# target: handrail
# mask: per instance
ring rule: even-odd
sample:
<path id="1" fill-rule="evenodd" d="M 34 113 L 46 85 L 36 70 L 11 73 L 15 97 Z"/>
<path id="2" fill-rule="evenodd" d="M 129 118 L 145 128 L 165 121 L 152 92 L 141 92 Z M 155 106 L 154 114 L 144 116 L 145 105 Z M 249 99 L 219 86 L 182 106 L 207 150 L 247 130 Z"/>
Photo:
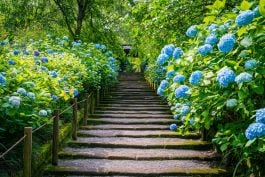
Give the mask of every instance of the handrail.
<path id="1" fill-rule="evenodd" d="M 26 135 L 24 135 L 24 136 L 20 138 L 17 142 L 13 144 L 10 148 L 0 155 L 0 160 L 2 158 L 12 150 L 26 138 Z"/>
<path id="2" fill-rule="evenodd" d="M 8 149 L 3 153 L 0 155 L 0 159 L 4 157 L 6 155 L 12 150 L 26 138 L 26 135 L 25 135 L 22 137 L 16 142 Z M 47 122 L 33 130 L 32 133 L 32 134 L 36 132 L 41 129 L 47 125 L 48 125 L 49 122 L 55 118 L 55 116 L 54 116 L 47 121 Z M 59 115 L 59 116 L 61 115 L 70 109 L 75 105 L 73 104 L 71 105 L 62 111 Z M 86 99 L 84 99 L 82 100 L 76 103 L 78 103 L 78 104 L 86 101 Z M 88 99 L 90 98 L 91 94 L 91 92 L 87 98 Z"/>

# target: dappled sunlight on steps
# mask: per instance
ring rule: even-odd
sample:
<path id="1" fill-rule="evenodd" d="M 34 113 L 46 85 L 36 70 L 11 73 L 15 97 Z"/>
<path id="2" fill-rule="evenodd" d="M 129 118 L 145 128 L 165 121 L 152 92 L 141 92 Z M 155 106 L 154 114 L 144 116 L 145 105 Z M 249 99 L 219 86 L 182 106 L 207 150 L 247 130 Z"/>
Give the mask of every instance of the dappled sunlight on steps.
<path id="1" fill-rule="evenodd" d="M 78 139 L 75 141 L 70 141 L 64 149 L 59 154 L 60 159 L 58 166 L 50 167 L 46 172 L 45 177 L 60 176 L 76 177 L 87 176 L 198 176 L 225 176 L 226 171 L 219 166 L 220 156 L 213 151 L 211 144 L 200 140 L 200 134 L 195 132 L 184 135 L 174 132 L 169 131 L 169 123 L 176 122 L 172 117 L 169 107 L 162 102 L 158 96 L 148 86 L 141 74 L 127 74 L 120 75 L 120 82 L 113 90 L 111 94 L 105 97 L 97 108 L 94 115 L 89 118 L 87 126 L 81 126 L 78 132 Z M 181 122 L 176 123 L 181 125 Z"/>

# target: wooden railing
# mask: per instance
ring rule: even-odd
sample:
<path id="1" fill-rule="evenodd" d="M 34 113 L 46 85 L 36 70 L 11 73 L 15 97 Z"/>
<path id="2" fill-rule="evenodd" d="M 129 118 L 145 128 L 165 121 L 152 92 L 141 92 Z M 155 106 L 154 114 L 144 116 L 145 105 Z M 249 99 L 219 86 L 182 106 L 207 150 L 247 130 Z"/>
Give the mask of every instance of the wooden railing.
<path id="1" fill-rule="evenodd" d="M 82 122 L 82 124 L 86 127 L 89 114 L 94 114 L 95 107 L 99 105 L 100 99 L 106 95 L 109 90 L 107 87 L 106 89 L 98 90 L 89 94 L 85 94 L 85 99 L 78 101 L 76 97 L 75 99 L 74 97 L 72 105 L 61 111 L 58 109 L 54 110 L 53 117 L 49 119 L 46 123 L 37 128 L 33 130 L 33 128 L 31 127 L 25 127 L 24 130 L 24 136 L 22 137 L 16 142 L 7 150 L 4 153 L 0 154 L 0 159 L 4 157 L 5 156 L 17 146 L 21 143 L 24 142 L 23 153 L 23 177 L 31 177 L 32 175 L 32 136 L 33 134 L 47 125 L 52 121 L 53 121 L 53 126 L 52 149 L 52 165 L 57 165 L 58 163 L 58 158 L 59 144 L 60 140 L 59 133 L 60 129 L 59 128 L 59 121 L 60 117 L 62 114 L 70 109 L 72 109 L 73 113 L 72 126 L 72 139 L 75 140 L 77 139 L 77 131 L 79 122 L 78 121 L 78 104 L 85 102 L 84 103 L 84 114 Z"/>

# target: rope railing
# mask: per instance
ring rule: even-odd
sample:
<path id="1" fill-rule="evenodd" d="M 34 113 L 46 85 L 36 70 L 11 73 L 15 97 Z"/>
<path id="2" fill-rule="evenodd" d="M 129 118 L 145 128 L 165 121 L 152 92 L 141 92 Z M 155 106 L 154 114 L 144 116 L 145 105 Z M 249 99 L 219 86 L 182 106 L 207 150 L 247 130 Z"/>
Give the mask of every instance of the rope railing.
<path id="1" fill-rule="evenodd" d="M 62 111 L 61 112 L 57 109 L 58 110 L 54 110 L 54 116 L 52 117 L 46 122 L 42 125 L 33 130 L 32 131 L 32 127 L 25 127 L 24 130 L 24 136 L 14 143 L 11 147 L 1 154 L 0 155 L 0 159 L 3 158 L 11 151 L 22 142 L 24 141 L 23 162 L 23 177 L 31 177 L 31 166 L 32 146 L 32 134 L 33 134 L 47 125 L 52 121 L 53 121 L 53 129 L 52 150 L 52 164 L 57 166 L 58 160 L 59 138 L 59 118 L 62 114 L 66 112 L 72 108 L 73 109 L 72 134 L 72 138 L 76 140 L 77 134 L 77 126 L 78 122 L 77 117 L 77 105 L 81 103 L 85 103 L 84 106 L 84 110 L 83 125 L 87 125 L 87 122 L 89 111 L 91 115 L 92 114 L 94 113 L 95 106 L 99 104 L 100 95 L 106 96 L 105 95 L 107 90 L 104 89 L 102 94 L 98 89 L 95 97 L 93 92 L 89 94 L 85 94 L 85 99 L 81 100 L 82 101 L 77 101 L 77 98 L 74 98 L 73 104 L 66 108 Z"/>
<path id="2" fill-rule="evenodd" d="M 3 153 L 0 155 L 0 160 L 2 158 L 12 150 L 26 138 L 26 135 L 25 135 L 22 137 L 16 142 L 8 149 Z"/>

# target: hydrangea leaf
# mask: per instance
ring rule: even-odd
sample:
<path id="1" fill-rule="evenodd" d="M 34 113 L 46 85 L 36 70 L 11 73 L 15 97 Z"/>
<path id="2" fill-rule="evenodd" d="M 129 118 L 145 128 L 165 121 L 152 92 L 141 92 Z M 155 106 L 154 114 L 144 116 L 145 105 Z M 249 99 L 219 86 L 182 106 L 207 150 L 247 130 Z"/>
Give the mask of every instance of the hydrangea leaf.
<path id="1" fill-rule="evenodd" d="M 208 16 L 206 17 L 205 17 L 203 21 L 206 23 L 214 22 L 216 18 L 216 16 Z"/>
<path id="2" fill-rule="evenodd" d="M 264 93 L 264 87 L 263 86 L 251 85 L 252 90 L 256 93 L 260 95 L 263 95 Z"/>
<path id="3" fill-rule="evenodd" d="M 250 140 L 246 143 L 245 147 L 248 147 L 252 145 L 250 144 L 253 144 L 256 140 L 256 138 L 252 140 Z"/>
<path id="4" fill-rule="evenodd" d="M 245 25 L 244 27 L 241 27 L 238 31 L 237 33 L 239 37 L 246 33 L 247 33 L 248 29 Z"/>
<path id="5" fill-rule="evenodd" d="M 225 7 L 226 1 L 227 0 L 216 0 L 213 5 L 213 9 L 214 8 L 218 10 L 223 9 Z"/>
<path id="6" fill-rule="evenodd" d="M 253 41 L 252 37 L 248 36 L 244 38 L 240 43 L 240 45 L 244 46 L 246 48 L 250 47 L 253 43 Z"/>
<path id="7" fill-rule="evenodd" d="M 259 7 L 259 11 L 262 16 L 265 16 L 265 0 L 260 0 Z"/>
<path id="8" fill-rule="evenodd" d="M 243 1 L 242 2 L 240 6 L 240 9 L 244 11 L 250 9 L 251 5 L 252 4 L 245 0 Z"/>

